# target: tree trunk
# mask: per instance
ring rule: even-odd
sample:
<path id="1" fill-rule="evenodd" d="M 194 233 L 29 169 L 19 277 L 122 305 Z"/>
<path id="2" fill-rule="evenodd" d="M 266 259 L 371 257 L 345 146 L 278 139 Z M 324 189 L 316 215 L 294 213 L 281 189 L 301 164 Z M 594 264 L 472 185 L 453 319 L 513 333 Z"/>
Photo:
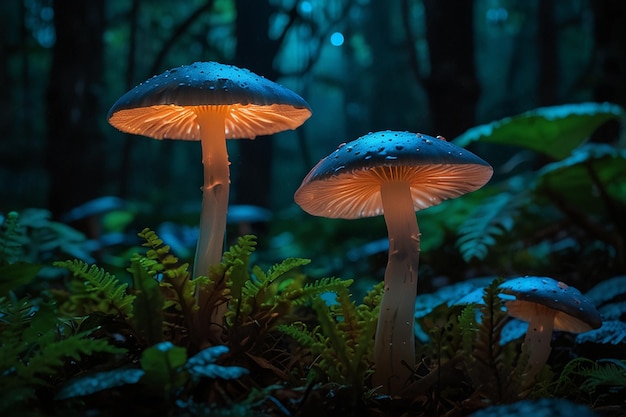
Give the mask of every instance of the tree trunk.
<path id="1" fill-rule="evenodd" d="M 50 179 L 49 187 L 48 206 L 56 218 L 76 206 L 101 195 L 106 177 L 106 156 L 103 151 L 104 138 L 99 128 L 104 117 L 100 103 L 102 90 L 103 56 L 104 0 L 53 0 L 56 39 L 47 93 L 47 139 L 46 164 Z M 85 231 L 85 227 L 77 226 Z"/>
<path id="2" fill-rule="evenodd" d="M 474 50 L 473 1 L 439 0 L 424 0 L 426 20 L 426 34 L 429 50 L 431 71 L 425 82 L 424 86 L 427 92 L 434 134 L 453 138 L 475 124 L 475 112 L 480 90 L 475 71 Z"/>
<path id="3" fill-rule="evenodd" d="M 267 1 L 253 0 L 240 0 L 235 2 L 237 9 L 236 33 L 237 45 L 235 60 L 235 65 L 248 69 L 271 80 L 276 82 L 277 73 L 273 66 L 274 59 L 278 51 L 279 45 L 268 36 L 272 8 Z M 240 153 L 237 161 L 232 161 L 237 171 L 236 181 L 233 185 L 235 190 L 234 195 L 236 204 L 249 204 L 269 208 L 271 204 L 270 197 L 273 142 L 272 137 L 258 137 L 253 140 L 242 139 L 237 141 Z"/>
<path id="4" fill-rule="evenodd" d="M 544 106 L 555 105 L 558 85 L 559 61 L 557 54 L 557 36 L 555 24 L 555 7 L 554 0 L 540 0 L 538 10 L 538 39 L 537 37 L 539 68 L 539 106 Z"/>

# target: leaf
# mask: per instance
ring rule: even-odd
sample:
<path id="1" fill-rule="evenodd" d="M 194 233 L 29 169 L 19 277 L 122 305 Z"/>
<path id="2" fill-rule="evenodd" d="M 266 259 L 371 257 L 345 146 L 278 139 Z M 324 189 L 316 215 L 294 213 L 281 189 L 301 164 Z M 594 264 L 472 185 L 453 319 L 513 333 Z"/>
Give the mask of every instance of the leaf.
<path id="1" fill-rule="evenodd" d="M 462 147 L 466 147 L 471 143 L 477 141 L 519 146 L 543 153 L 557 160 L 565 158 L 577 147 L 587 140 L 592 133 L 600 126 L 610 120 L 619 120 L 625 113 L 620 106 L 609 103 L 588 103 L 571 104 L 538 108 L 523 113 L 469 129 L 454 140 L 455 144 Z"/>
<path id="2" fill-rule="evenodd" d="M 42 266 L 23 262 L 17 262 L 10 264 L 0 265 L 0 296 L 7 295 L 10 291 L 14 290 L 23 285 L 27 284 L 35 278 Z"/>
<path id="3" fill-rule="evenodd" d="M 478 206 L 472 215 L 466 219 L 464 223 L 459 227 L 457 245 L 465 261 L 469 262 L 473 257 L 482 260 L 487 256 L 489 247 L 496 244 L 496 238 L 501 235 L 511 231 L 514 225 L 514 219 L 525 199 L 525 194 L 512 194 L 507 192 L 503 192 L 485 200 L 482 205 Z"/>
<path id="4" fill-rule="evenodd" d="M 76 259 L 72 261 L 62 261 L 54 262 L 53 265 L 57 267 L 64 268 L 72 272 L 74 276 L 82 281 L 84 285 L 81 289 L 74 288 L 74 293 L 70 295 L 69 303 L 84 304 L 85 300 L 93 301 L 94 305 L 86 313 L 97 311 L 110 314 L 118 314 L 124 317 L 132 317 L 133 313 L 133 304 L 135 296 L 127 293 L 128 284 L 123 284 L 113 275 L 94 265 L 89 266 L 86 262 Z"/>
<path id="5" fill-rule="evenodd" d="M 161 341 L 163 336 L 163 314 L 164 298 L 160 290 L 159 284 L 147 270 L 141 266 L 140 262 L 136 261 L 132 261 L 128 270 L 131 274 L 133 278 L 133 287 L 135 298 L 133 304 L 133 309 L 134 315 L 132 320 L 135 328 L 145 339 L 150 346 Z"/>
<path id="6" fill-rule="evenodd" d="M 598 187 L 602 188 L 610 199 L 626 204 L 626 150 L 616 148 L 606 144 L 590 143 L 575 149 L 570 156 L 560 161 L 549 164 L 538 171 L 537 188 L 539 192 L 552 190 L 562 196 L 571 203 L 585 208 L 586 211 L 593 211 L 600 212 L 604 207 L 604 201 L 598 197 Z"/>
<path id="7" fill-rule="evenodd" d="M 112 371 L 100 372 L 71 380 L 61 388 L 55 397 L 55 400 L 67 399 L 76 397 L 90 395 L 94 393 L 120 386 L 137 383 L 145 373 L 142 369 L 117 369 Z"/>
<path id="8" fill-rule="evenodd" d="M 601 281 L 585 293 L 585 295 L 594 306 L 598 307 L 606 303 L 619 297 L 626 297 L 626 275 L 621 275 Z"/>
<path id="9" fill-rule="evenodd" d="M 596 329 L 576 335 L 576 339 L 575 340 L 577 345 L 587 343 L 599 345 L 609 345 L 626 346 L 626 323 L 616 320 L 605 320 L 600 328 Z"/>
<path id="10" fill-rule="evenodd" d="M 187 358 L 186 350 L 171 343 L 166 341 L 157 344 L 145 350 L 140 359 L 141 368 L 145 371 L 141 381 L 153 388 L 164 392 L 166 396 L 174 392 L 174 390 L 183 384 L 184 380 L 184 375 L 178 371 L 185 365 Z"/>
<path id="11" fill-rule="evenodd" d="M 238 378 L 249 373 L 247 369 L 237 366 L 223 366 L 215 364 L 216 359 L 229 351 L 228 346 L 218 345 L 203 350 L 188 360 L 185 367 L 193 377 L 204 377 L 214 379 L 224 379 L 228 380 Z"/>

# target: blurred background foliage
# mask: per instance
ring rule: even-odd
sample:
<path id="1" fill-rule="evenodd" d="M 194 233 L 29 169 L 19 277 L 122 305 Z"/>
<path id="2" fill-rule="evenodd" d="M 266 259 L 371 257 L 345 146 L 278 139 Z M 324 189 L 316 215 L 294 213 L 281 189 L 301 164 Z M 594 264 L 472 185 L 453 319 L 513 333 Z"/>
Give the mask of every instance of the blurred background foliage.
<path id="1" fill-rule="evenodd" d="M 380 218 L 345 221 L 309 217 L 293 203 L 293 194 L 310 168 L 339 144 L 380 129 L 405 130 L 455 138 L 494 166 L 495 174 L 489 187 L 417 214 L 422 233 L 420 293 L 475 276 L 521 274 L 552 275 L 584 290 L 603 279 L 625 272 L 624 253 L 625 137 L 621 125 L 626 98 L 626 5 L 620 0 L 391 0 L 192 0 L 177 3 L 161 0 L 6 0 L 0 6 L 0 213 L 27 210 L 30 232 L 46 235 L 46 250 L 56 249 L 116 267 L 134 244 L 137 231 L 150 226 L 185 260 L 193 257 L 202 181 L 199 143 L 154 140 L 122 134 L 106 123 L 106 112 L 119 96 L 140 82 L 167 69 L 197 61 L 212 60 L 244 67 L 295 90 L 310 103 L 314 115 L 301 129 L 255 140 L 229 140 L 232 180 L 229 240 L 248 232 L 259 234 L 258 262 L 269 264 L 289 256 L 312 258 L 311 275 L 361 278 L 364 288 L 381 279 L 387 257 L 385 222 Z M 500 140 L 496 130 L 471 130 L 494 123 L 509 126 Z M 83 234 L 84 244 L 79 252 L 75 235 L 58 224 L 69 224 Z M 611 102 L 614 107 L 561 107 L 566 104 Z M 545 107 L 561 109 L 560 116 L 530 113 Z M 568 127 L 554 128 L 564 118 Z"/>

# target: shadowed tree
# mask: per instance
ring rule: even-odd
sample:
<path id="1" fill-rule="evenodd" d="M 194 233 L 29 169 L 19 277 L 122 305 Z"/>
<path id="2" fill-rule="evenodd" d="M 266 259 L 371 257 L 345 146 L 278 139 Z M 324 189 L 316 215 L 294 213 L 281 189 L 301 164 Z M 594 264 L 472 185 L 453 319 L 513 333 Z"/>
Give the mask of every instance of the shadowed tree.
<path id="1" fill-rule="evenodd" d="M 47 94 L 47 138 L 46 167 L 50 176 L 48 205 L 54 216 L 58 217 L 70 209 L 102 194 L 106 177 L 106 157 L 103 151 L 104 139 L 99 127 L 103 117 L 100 103 L 102 90 L 103 60 L 104 0 L 54 0 L 53 5 L 56 36 Z M 89 232 L 88 225 L 77 225 L 80 229 Z"/>
<path id="2" fill-rule="evenodd" d="M 240 67 L 246 68 L 275 82 L 278 72 L 274 69 L 273 62 L 280 46 L 280 41 L 269 39 L 269 27 L 272 8 L 268 1 L 252 0 L 240 0 L 235 2 L 237 11 L 236 32 L 237 45 L 234 64 Z M 270 195 L 273 142 L 270 137 L 258 137 L 253 140 L 241 140 L 237 142 L 239 147 L 239 159 L 235 163 L 237 167 L 237 177 L 234 185 L 236 203 L 270 207 Z"/>
<path id="3" fill-rule="evenodd" d="M 428 44 L 431 70 L 424 82 L 431 114 L 433 133 L 453 138 L 475 124 L 475 111 L 480 92 L 475 70 L 474 55 L 474 25 L 473 1 L 438 0 L 424 0 L 426 23 L 426 37 Z"/>

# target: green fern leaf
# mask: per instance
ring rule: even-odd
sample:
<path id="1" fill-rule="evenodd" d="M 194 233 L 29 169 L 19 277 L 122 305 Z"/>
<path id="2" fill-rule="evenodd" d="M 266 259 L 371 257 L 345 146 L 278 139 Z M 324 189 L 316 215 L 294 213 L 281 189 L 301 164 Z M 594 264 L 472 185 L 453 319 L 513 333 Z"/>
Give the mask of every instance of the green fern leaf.
<path id="1" fill-rule="evenodd" d="M 28 379 L 32 378 L 35 374 L 43 376 L 54 374 L 57 370 L 65 364 L 67 359 L 72 359 L 78 362 L 83 356 L 87 356 L 97 353 L 112 353 L 110 354 L 125 353 L 124 349 L 118 348 L 111 345 L 105 340 L 101 339 L 91 339 L 87 338 L 88 332 L 83 332 L 54 342 L 50 341 L 40 346 L 38 350 L 35 350 L 27 360 L 18 364 L 15 368 L 18 375 L 23 378 Z"/>
<path id="2" fill-rule="evenodd" d="M 208 283 L 208 277 L 199 277 L 191 280 L 188 263 L 180 263 L 178 258 L 170 253 L 170 247 L 164 244 L 157 234 L 149 228 L 145 228 L 137 235 L 145 240 L 142 246 L 150 248 L 144 255 L 135 255 L 133 261 L 138 263 L 150 274 L 158 279 L 164 300 L 163 309 L 173 308 L 184 316 L 186 323 L 191 323 L 191 317 L 198 309 L 196 302 L 195 294 L 198 286 Z"/>
<path id="3" fill-rule="evenodd" d="M 16 212 L 11 210 L 0 224 L 0 265 L 11 264 L 23 258 L 23 246 L 26 242 L 23 233 L 20 229 L 18 221 L 20 215 Z"/>
<path id="4" fill-rule="evenodd" d="M 525 198 L 523 193 L 514 195 L 514 194 L 503 192 L 485 200 L 483 204 L 476 208 L 474 212 L 459 228 L 459 237 L 457 241 L 457 245 L 465 261 L 470 261 L 473 257 L 482 260 L 487 256 L 489 247 L 496 245 L 497 237 L 512 230 L 514 223 L 514 219 L 518 212 Z"/>
<path id="5" fill-rule="evenodd" d="M 319 346 L 320 339 L 319 341 L 317 337 L 318 333 L 309 331 L 306 326 L 306 324 L 298 321 L 293 323 L 287 324 L 281 324 L 277 326 L 277 330 L 278 330 L 294 339 L 297 343 L 303 346 L 310 348 L 312 352 L 316 355 L 321 353 L 321 351 L 316 351 L 314 347 Z"/>
<path id="6" fill-rule="evenodd" d="M 478 331 L 478 324 L 476 318 L 476 305 L 473 303 L 464 307 L 458 318 L 459 326 L 461 332 L 462 344 L 464 352 L 468 356 L 472 354 L 474 340 Z"/>
<path id="7" fill-rule="evenodd" d="M 282 298 L 289 300 L 295 305 L 302 305 L 316 298 L 325 293 L 336 293 L 348 287 L 352 284 L 353 280 L 347 279 L 348 280 L 332 277 L 326 277 L 304 285 L 302 288 L 298 288 L 287 291 L 283 294 Z"/>
<path id="8" fill-rule="evenodd" d="M 165 305 L 165 301 L 158 282 L 138 261 L 132 261 L 128 270 L 133 278 L 133 287 L 135 298 L 133 305 L 133 309 L 134 315 L 132 321 L 135 328 L 140 335 L 142 335 L 148 345 L 153 345 L 161 341 L 163 337 L 163 321 L 164 323 L 163 310 Z"/>
<path id="9" fill-rule="evenodd" d="M 496 402 L 515 399 L 523 381 L 509 379 L 513 372 L 510 357 L 510 352 L 500 344 L 500 337 L 502 329 L 507 319 L 507 314 L 502 308 L 498 286 L 503 279 L 497 279 L 484 289 L 483 303 L 478 306 L 482 318 L 474 324 L 466 315 L 470 314 L 467 309 L 462 315 L 464 347 L 468 347 L 470 334 L 474 334 L 471 353 L 466 360 L 466 368 L 472 384 L 484 397 Z"/>
<path id="10" fill-rule="evenodd" d="M 73 273 L 74 277 L 82 280 L 83 288 L 74 288 L 75 292 L 70 294 L 70 298 L 66 303 L 83 304 L 83 310 L 85 301 L 90 301 L 93 305 L 88 313 L 92 311 L 97 311 L 109 314 L 118 314 L 123 317 L 131 318 L 133 314 L 133 304 L 135 296 L 127 292 L 128 284 L 121 284 L 115 276 L 94 265 L 90 266 L 82 260 L 75 259 L 71 261 L 58 261 L 53 263 L 54 266 L 66 269 Z M 74 311 L 74 307 L 69 308 Z"/>

